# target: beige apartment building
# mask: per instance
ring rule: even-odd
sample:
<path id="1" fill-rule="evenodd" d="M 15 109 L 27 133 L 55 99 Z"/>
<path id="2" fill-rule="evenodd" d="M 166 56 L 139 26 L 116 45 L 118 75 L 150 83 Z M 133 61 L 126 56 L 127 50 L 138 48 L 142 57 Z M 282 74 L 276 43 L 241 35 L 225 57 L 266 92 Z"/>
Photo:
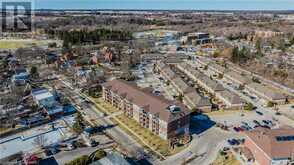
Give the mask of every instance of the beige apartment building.
<path id="1" fill-rule="evenodd" d="M 112 80 L 102 85 L 103 91 L 103 99 L 125 113 L 128 117 L 133 119 L 137 121 L 142 127 L 146 128 L 163 139 L 168 140 L 166 139 L 176 138 L 184 134 L 188 134 L 189 132 L 190 111 L 183 104 L 173 101 L 166 100 L 162 97 L 153 95 L 151 92 L 140 88 L 133 84 L 122 80 Z"/>

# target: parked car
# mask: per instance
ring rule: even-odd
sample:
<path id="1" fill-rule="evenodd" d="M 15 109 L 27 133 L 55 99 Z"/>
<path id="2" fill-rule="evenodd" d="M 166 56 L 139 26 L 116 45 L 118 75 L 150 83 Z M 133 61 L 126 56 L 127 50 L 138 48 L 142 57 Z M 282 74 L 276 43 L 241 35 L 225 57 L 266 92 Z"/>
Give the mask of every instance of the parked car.
<path id="1" fill-rule="evenodd" d="M 259 115 L 263 115 L 263 113 L 259 111 L 257 111 L 255 112 Z"/>
<path id="2" fill-rule="evenodd" d="M 268 125 L 270 123 L 266 120 L 262 120 L 262 122 Z"/>
<path id="3" fill-rule="evenodd" d="M 238 129 L 240 128 L 235 127 L 233 129 L 237 132 L 241 131 Z"/>
<path id="4" fill-rule="evenodd" d="M 256 125 L 260 125 L 260 124 L 257 120 L 253 120 L 253 121 Z"/>
<path id="5" fill-rule="evenodd" d="M 92 147 L 96 147 L 99 143 L 92 139 L 90 141 L 90 146 Z"/>

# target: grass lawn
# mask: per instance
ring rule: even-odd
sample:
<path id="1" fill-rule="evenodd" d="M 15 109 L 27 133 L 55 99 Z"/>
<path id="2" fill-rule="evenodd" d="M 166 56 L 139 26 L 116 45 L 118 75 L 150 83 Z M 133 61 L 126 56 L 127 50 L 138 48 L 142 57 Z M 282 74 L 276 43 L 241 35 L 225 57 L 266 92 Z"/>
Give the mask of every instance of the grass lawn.
<path id="1" fill-rule="evenodd" d="M 135 135 L 128 130 L 124 125 L 120 125 L 113 117 L 112 120 L 112 121 L 116 122 L 123 130 L 131 136 L 143 146 L 145 146 L 145 144 L 137 137 L 138 136 L 142 139 L 150 146 L 152 146 L 153 149 L 161 153 L 162 155 L 167 156 L 171 154 L 171 153 L 168 147 L 168 142 L 160 138 L 159 136 L 155 135 L 149 130 L 140 126 L 134 119 L 131 119 L 126 116 L 124 114 L 117 116 L 117 118 L 120 122 L 124 123 L 127 127 L 137 133 L 137 136 Z"/>
<path id="2" fill-rule="evenodd" d="M 47 43 L 53 42 L 57 42 L 57 43 L 60 41 L 48 40 L 36 40 L 28 39 L 26 40 L 0 40 L 0 49 L 14 49 L 26 47 L 37 46 L 46 46 L 49 44 Z"/>
<path id="3" fill-rule="evenodd" d="M 111 114 L 119 111 L 119 110 L 115 108 L 110 104 L 106 102 L 105 103 L 101 97 L 99 98 L 93 98 L 93 101 L 94 99 L 96 103 L 104 107 L 107 111 L 107 112 Z"/>
<path id="4" fill-rule="evenodd" d="M 241 164 L 235 157 L 231 152 L 227 152 L 227 154 L 225 155 L 218 154 L 217 159 L 211 164 L 214 165 L 241 165 Z"/>
<path id="5" fill-rule="evenodd" d="M 6 128 L 0 127 L 0 134 L 7 132 L 13 129 L 11 128 Z"/>

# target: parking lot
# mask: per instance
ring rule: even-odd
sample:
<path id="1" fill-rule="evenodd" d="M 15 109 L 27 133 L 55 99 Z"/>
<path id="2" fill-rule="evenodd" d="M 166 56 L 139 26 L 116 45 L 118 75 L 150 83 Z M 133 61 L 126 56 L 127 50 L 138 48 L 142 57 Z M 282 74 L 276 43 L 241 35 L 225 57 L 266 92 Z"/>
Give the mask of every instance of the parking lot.
<path id="1" fill-rule="evenodd" d="M 261 126 L 269 128 L 276 128 L 280 126 L 276 119 L 267 115 L 265 115 L 262 113 L 258 113 L 254 111 L 251 112 L 247 111 L 232 111 L 230 112 L 224 112 L 208 114 L 211 119 L 217 123 L 220 123 L 225 125 L 229 127 L 229 129 L 233 131 L 240 132 L 247 130 L 247 131 L 256 128 L 257 126 Z"/>

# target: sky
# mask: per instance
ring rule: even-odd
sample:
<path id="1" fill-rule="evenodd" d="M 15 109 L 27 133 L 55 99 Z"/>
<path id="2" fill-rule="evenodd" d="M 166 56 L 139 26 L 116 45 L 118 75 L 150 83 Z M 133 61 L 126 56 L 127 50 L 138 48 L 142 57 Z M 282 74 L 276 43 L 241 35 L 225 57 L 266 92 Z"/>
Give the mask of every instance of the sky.
<path id="1" fill-rule="evenodd" d="M 144 10 L 153 9 L 158 10 L 162 9 L 167 10 L 190 10 L 188 9 L 197 10 L 294 10 L 294 0 L 32 0 L 36 9 L 133 9 Z M 7 0 L 10 1 L 20 1 L 18 0 Z M 6 0 L 0 0 L 0 1 L 8 1 Z"/>

